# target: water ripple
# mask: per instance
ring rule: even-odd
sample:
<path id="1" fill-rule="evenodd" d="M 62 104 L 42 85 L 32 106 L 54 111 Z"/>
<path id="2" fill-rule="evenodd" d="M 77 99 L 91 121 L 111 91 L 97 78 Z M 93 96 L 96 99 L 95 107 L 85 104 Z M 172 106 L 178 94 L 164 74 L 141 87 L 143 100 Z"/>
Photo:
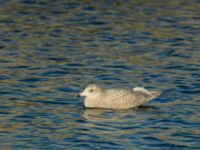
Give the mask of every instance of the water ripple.
<path id="1" fill-rule="evenodd" d="M 200 117 L 199 113 L 200 99 L 200 78 L 199 23 L 199 3 L 195 0 L 180 2 L 179 0 L 162 2 L 144 1 L 88 1 L 84 0 L 66 1 L 54 1 L 18 0 L 10 1 L 0 0 L 1 6 L 0 26 L 1 30 L 0 37 L 0 104 L 0 144 L 2 149 L 106 149 L 200 149 L 199 142 L 200 136 Z M 76 98 L 77 94 L 84 89 L 87 84 L 92 82 L 97 82 L 108 88 L 113 87 L 119 87 L 132 88 L 136 86 L 143 86 L 152 90 L 160 90 L 163 94 L 141 108 L 126 110 L 83 109 L 83 98 Z"/>

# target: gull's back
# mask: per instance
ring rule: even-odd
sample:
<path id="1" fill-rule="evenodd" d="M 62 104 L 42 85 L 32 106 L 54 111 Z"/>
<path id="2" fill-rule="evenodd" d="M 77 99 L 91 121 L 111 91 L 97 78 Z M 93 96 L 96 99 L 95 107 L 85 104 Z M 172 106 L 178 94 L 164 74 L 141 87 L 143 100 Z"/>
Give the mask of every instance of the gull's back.
<path id="1" fill-rule="evenodd" d="M 151 92 L 147 91 L 148 90 L 140 89 L 139 88 L 135 90 L 119 89 L 109 89 L 105 90 L 104 94 L 102 95 L 103 97 L 101 98 L 103 106 L 102 104 L 102 106 L 106 108 L 122 109 L 126 109 L 136 107 L 140 105 L 144 104 L 154 98 Z"/>

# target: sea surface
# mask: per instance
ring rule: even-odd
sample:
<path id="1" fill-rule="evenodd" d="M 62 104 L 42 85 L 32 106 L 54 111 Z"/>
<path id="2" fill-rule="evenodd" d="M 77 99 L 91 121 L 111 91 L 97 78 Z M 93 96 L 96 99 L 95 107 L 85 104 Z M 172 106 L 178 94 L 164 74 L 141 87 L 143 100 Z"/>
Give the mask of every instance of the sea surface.
<path id="1" fill-rule="evenodd" d="M 120 149 L 135 150 L 141 149 L 164 150 L 172 149 L 183 150 L 200 149 L 200 1 L 196 0 L 183 1 L 183 0 L 164 1 L 154 0 L 150 1 L 144 0 L 105 0 L 99 1 L 79 0 L 0 0 L 0 149 L 10 150 L 37 149 L 61 150 L 65 149 L 92 150 L 111 149 L 116 150 Z M 88 84 L 96 82 L 107 88 L 119 87 L 130 88 L 141 86 L 151 90 L 162 91 L 161 95 L 141 108 L 125 110 L 93 109 L 83 109 L 83 98 L 78 98 L 77 94 L 83 90 Z"/>

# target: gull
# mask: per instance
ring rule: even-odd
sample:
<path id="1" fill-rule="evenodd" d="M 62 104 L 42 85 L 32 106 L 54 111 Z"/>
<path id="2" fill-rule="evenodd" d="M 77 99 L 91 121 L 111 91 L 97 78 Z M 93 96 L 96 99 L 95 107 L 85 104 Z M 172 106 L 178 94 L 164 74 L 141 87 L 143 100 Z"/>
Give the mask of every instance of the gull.
<path id="1" fill-rule="evenodd" d="M 83 92 L 79 93 L 78 97 L 79 96 L 81 96 L 85 97 L 84 102 L 85 109 L 86 108 L 99 108 L 118 109 L 128 109 L 137 107 L 142 105 L 159 96 L 161 92 L 157 91 L 150 91 L 142 87 L 136 87 L 132 89 L 115 88 L 113 89 L 105 89 L 99 85 L 95 84 L 89 84 L 84 90 Z"/>

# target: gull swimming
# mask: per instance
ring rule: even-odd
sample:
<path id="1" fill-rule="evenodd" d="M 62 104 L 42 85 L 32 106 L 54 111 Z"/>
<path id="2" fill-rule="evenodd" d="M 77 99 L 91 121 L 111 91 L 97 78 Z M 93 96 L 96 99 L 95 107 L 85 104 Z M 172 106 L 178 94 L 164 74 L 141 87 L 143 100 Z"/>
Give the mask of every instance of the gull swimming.
<path id="1" fill-rule="evenodd" d="M 161 92 L 157 91 L 150 91 L 142 87 L 136 87 L 132 89 L 123 89 L 119 88 L 113 89 L 105 89 L 99 85 L 95 84 L 90 84 L 84 89 L 85 90 L 78 95 L 78 96 L 82 96 L 85 97 L 84 102 L 84 106 L 87 108 L 100 108 L 119 109 L 127 109 L 137 107 L 142 105 L 159 96 Z"/>

